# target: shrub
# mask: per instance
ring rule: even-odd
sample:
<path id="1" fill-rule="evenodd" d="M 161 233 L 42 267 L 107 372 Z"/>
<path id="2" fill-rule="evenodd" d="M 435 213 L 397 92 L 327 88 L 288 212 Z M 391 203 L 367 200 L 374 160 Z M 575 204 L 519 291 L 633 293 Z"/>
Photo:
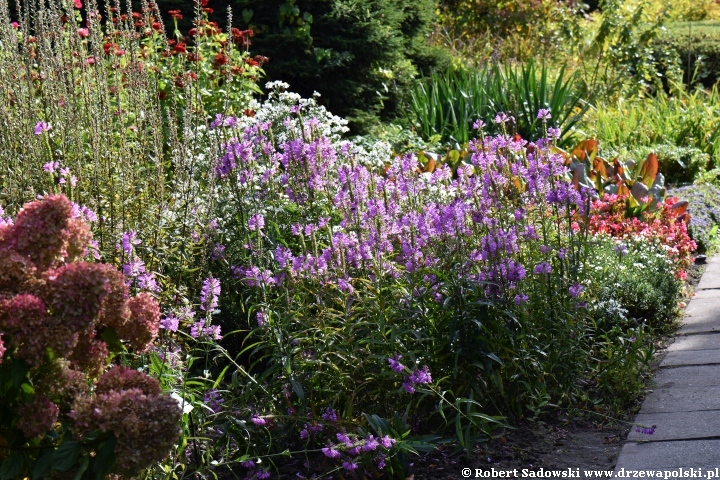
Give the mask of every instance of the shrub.
<path id="1" fill-rule="evenodd" d="M 112 472 L 133 476 L 152 463 L 163 459 L 178 438 L 180 410 L 175 400 L 162 394 L 156 380 L 143 373 L 116 366 L 104 373 L 110 357 L 129 349 L 146 350 L 157 335 L 160 313 L 157 301 L 146 294 L 130 297 L 122 275 L 109 265 L 83 262 L 92 236 L 83 218 L 73 216 L 73 206 L 65 196 L 48 196 L 40 201 L 27 204 L 14 221 L 0 227 L 0 300 L 0 413 L 0 468 L 6 478 L 22 477 L 45 478 L 53 472 L 75 471 L 77 476 L 92 471 L 98 478 Z M 84 252 L 75 258 L 68 252 Z"/>
<path id="2" fill-rule="evenodd" d="M 435 6 L 431 0 L 413 2 L 366 0 L 350 3 L 334 0 L 267 1 L 239 0 L 236 5 L 243 10 L 245 24 L 255 32 L 254 46 L 272 59 L 266 69 L 270 79 L 288 82 L 294 90 L 309 98 L 316 90 L 322 95 L 322 103 L 335 113 L 348 119 L 355 133 L 364 131 L 381 115 L 386 118 L 399 113 L 396 99 L 401 97 L 413 78 L 420 72 L 426 73 L 441 60 L 440 52 L 427 46 L 426 37 L 430 30 Z"/>
<path id="3" fill-rule="evenodd" d="M 683 79 L 687 85 L 693 86 L 699 84 L 707 88 L 712 87 L 720 78 L 720 42 L 717 37 L 720 32 L 720 21 L 704 21 L 702 22 L 676 22 L 668 24 L 666 33 L 656 41 L 657 48 L 675 52 L 683 69 Z"/>

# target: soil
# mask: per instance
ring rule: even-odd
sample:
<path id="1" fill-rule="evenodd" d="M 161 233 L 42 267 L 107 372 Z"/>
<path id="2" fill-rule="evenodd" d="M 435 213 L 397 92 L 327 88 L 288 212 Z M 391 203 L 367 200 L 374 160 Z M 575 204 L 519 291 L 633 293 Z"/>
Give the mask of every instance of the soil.
<path id="1" fill-rule="evenodd" d="M 576 478 L 592 478 L 584 474 L 584 470 L 613 470 L 632 425 L 628 422 L 615 421 L 611 423 L 603 417 L 589 418 L 591 414 L 578 417 L 558 417 L 547 419 L 542 422 L 523 422 L 512 429 L 499 433 L 488 443 L 478 446 L 469 458 L 440 450 L 424 455 L 414 462 L 409 480 L 451 480 L 467 478 L 491 478 L 492 472 L 517 469 L 517 474 L 506 478 L 534 478 L 530 473 L 523 475 L 523 468 L 540 475 L 540 470 L 564 471 Z M 699 264 L 688 269 L 686 296 L 680 306 L 684 308 L 705 269 L 705 265 Z M 631 409 L 622 416 L 632 420 L 644 399 L 640 397 Z M 663 348 L 656 356 L 653 363 L 656 369 L 665 353 Z M 660 347 L 664 347 L 673 340 L 663 339 L 658 342 Z M 464 468 L 471 468 L 471 476 L 464 476 L 462 472 Z"/>

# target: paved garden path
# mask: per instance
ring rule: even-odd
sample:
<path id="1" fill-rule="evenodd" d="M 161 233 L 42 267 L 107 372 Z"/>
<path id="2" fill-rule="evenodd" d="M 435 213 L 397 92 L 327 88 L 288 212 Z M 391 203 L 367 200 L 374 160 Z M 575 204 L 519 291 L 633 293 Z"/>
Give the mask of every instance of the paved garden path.
<path id="1" fill-rule="evenodd" d="M 647 396 L 635 421 L 646 426 L 655 426 L 654 435 L 638 433 L 634 426 L 622 450 L 615 469 L 615 478 L 627 478 L 627 471 L 638 472 L 642 470 L 664 470 L 668 476 L 692 478 L 718 478 L 720 474 L 720 255 L 708 260 L 707 269 L 696 289 L 696 295 L 688 304 L 682 326 L 654 378 L 653 389 Z"/>

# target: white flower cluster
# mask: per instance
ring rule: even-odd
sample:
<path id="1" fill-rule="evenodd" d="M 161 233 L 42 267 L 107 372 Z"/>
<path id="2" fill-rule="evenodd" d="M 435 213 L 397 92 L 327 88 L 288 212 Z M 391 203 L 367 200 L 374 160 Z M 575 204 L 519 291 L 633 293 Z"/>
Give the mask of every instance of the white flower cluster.
<path id="1" fill-rule="evenodd" d="M 323 106 L 319 105 L 317 98 L 321 95 L 316 92 L 312 98 L 306 99 L 297 94 L 288 91 L 289 85 L 280 81 L 268 82 L 266 86 L 270 92 L 267 99 L 260 105 L 257 101 L 250 105 L 250 109 L 255 112 L 254 116 L 243 116 L 232 122 L 232 126 L 240 130 L 256 125 L 268 125 L 277 144 L 296 138 L 307 138 L 309 134 L 317 138 L 323 136 L 334 142 L 340 141 L 342 135 L 349 131 L 346 120 L 332 114 Z"/>

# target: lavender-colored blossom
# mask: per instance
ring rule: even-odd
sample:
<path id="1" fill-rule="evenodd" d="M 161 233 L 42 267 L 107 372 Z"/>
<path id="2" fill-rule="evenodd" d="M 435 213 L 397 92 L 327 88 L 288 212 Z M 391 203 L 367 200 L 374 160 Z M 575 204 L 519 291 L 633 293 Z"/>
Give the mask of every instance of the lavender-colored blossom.
<path id="1" fill-rule="evenodd" d="M 250 217 L 248 221 L 248 228 L 252 231 L 258 230 L 259 231 L 263 229 L 265 225 L 264 217 L 260 214 L 255 214 Z"/>
<path id="2" fill-rule="evenodd" d="M 534 267 L 533 273 L 536 275 L 550 274 L 552 271 L 552 266 L 547 262 L 541 262 Z"/>
<path id="3" fill-rule="evenodd" d="M 204 396 L 203 401 L 214 413 L 218 413 L 222 408 L 221 404 L 225 401 L 219 391 L 215 389 L 210 389 Z"/>
<path id="4" fill-rule="evenodd" d="M 515 123 L 515 120 L 513 116 L 506 115 L 508 114 L 504 112 L 499 112 L 496 116 L 494 120 L 496 124 L 502 124 L 510 122 L 511 123 Z"/>
<path id="5" fill-rule="evenodd" d="M 339 458 L 342 454 L 332 446 L 330 447 L 323 447 L 321 450 L 324 455 L 329 458 Z"/>
<path id="6" fill-rule="evenodd" d="M 322 418 L 330 422 L 336 422 L 338 417 L 337 418 L 337 414 L 335 410 L 331 408 L 327 408 L 325 412 L 322 414 Z"/>
<path id="7" fill-rule="evenodd" d="M 130 255 L 134 249 L 134 245 L 139 245 L 140 241 L 137 237 L 137 231 L 131 230 L 123 233 L 121 243 L 122 241 L 122 250 L 126 255 Z"/>
<path id="8" fill-rule="evenodd" d="M 43 166 L 44 171 L 50 173 L 54 173 L 59 167 L 59 162 L 55 161 L 50 161 L 52 162 L 45 163 Z"/>
<path id="9" fill-rule="evenodd" d="M 162 328 L 172 332 L 176 332 L 179 327 L 179 319 L 175 315 L 171 313 L 171 314 L 161 319 L 160 328 Z"/>
<path id="10" fill-rule="evenodd" d="M 204 280 L 200 296 L 200 308 L 205 311 L 212 311 L 216 309 L 218 305 L 218 301 L 221 290 L 220 280 L 210 277 L 209 277 Z"/>
<path id="11" fill-rule="evenodd" d="M 380 444 L 386 449 L 390 449 L 396 442 L 396 440 L 392 438 L 387 435 L 386 435 L 381 439 L 380 440 Z"/>
<path id="12" fill-rule="evenodd" d="M 556 139 L 560 138 L 561 134 L 561 130 L 557 128 L 548 128 L 548 137 L 555 139 Z"/>
<path id="13" fill-rule="evenodd" d="M 473 123 L 473 129 L 478 130 L 479 130 L 485 127 L 486 126 L 485 122 L 479 119 Z"/>
<path id="14" fill-rule="evenodd" d="M 579 284 L 576 284 L 569 287 L 569 293 L 572 297 L 576 297 L 577 298 L 579 296 L 583 289 L 583 285 Z"/>
<path id="15" fill-rule="evenodd" d="M 522 293 L 520 293 L 515 295 L 514 300 L 515 305 L 519 305 L 527 302 L 529 298 L 526 294 Z"/>
<path id="16" fill-rule="evenodd" d="M 654 425 L 650 427 L 644 427 L 640 426 L 636 427 L 635 431 L 642 434 L 647 435 L 653 435 L 655 432 L 656 426 Z"/>
<path id="17" fill-rule="evenodd" d="M 251 418 L 251 422 L 256 425 L 259 426 L 263 426 L 267 424 L 267 420 L 266 420 L 263 418 L 256 415 Z"/>
<path id="18" fill-rule="evenodd" d="M 405 367 L 399 361 L 402 357 L 403 356 L 398 354 L 393 357 L 388 358 L 388 361 L 392 370 L 398 373 L 400 373 L 404 371 Z"/>
<path id="19" fill-rule="evenodd" d="M 364 452 L 373 451 L 377 449 L 380 444 L 374 437 L 373 435 L 369 435 L 369 436 L 366 440 L 364 445 L 361 448 Z"/>
<path id="20" fill-rule="evenodd" d="M 343 462 L 343 468 L 347 470 L 355 470 L 358 468 L 358 464 L 353 462 L 348 461 L 344 461 L 346 462 Z"/>
<path id="21" fill-rule="evenodd" d="M 547 109 L 543 108 L 538 111 L 537 118 L 541 120 L 546 120 L 551 118 L 551 113 L 549 109 Z"/>
<path id="22" fill-rule="evenodd" d="M 40 135 L 45 132 L 50 131 L 52 128 L 51 124 L 48 123 L 44 121 L 39 121 L 34 128 L 34 134 L 36 135 Z"/>

